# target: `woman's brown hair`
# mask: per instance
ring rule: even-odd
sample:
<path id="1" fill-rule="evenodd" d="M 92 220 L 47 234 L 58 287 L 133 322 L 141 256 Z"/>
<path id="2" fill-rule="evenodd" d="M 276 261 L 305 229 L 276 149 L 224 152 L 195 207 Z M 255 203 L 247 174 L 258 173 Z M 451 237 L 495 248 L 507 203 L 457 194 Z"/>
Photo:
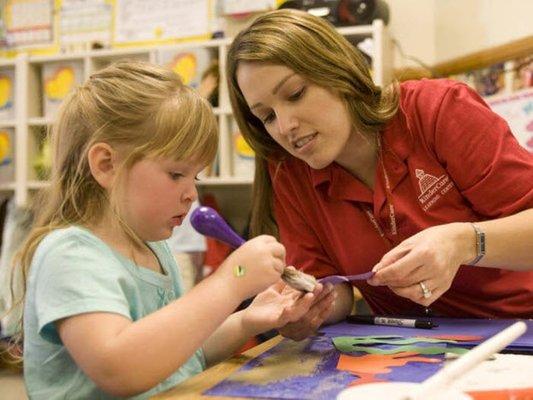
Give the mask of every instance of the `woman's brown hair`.
<path id="1" fill-rule="evenodd" d="M 231 45 L 227 55 L 227 78 L 230 99 L 236 120 L 243 135 L 256 154 L 256 165 L 252 204 L 251 232 L 253 236 L 264 233 L 277 235 L 277 226 L 273 215 L 272 198 L 272 182 L 268 170 L 268 162 L 280 161 L 288 155 L 270 136 L 259 119 L 252 114 L 237 83 L 237 70 L 240 63 L 266 63 L 286 66 L 316 85 L 327 88 L 340 96 L 344 101 L 351 116 L 354 129 L 362 134 L 376 134 L 395 114 L 398 107 L 398 92 L 397 85 L 391 85 L 384 91 L 373 83 L 366 60 L 358 50 L 352 45 L 326 21 L 303 11 L 284 9 L 267 13 L 259 17 L 247 28 L 238 34 Z"/>

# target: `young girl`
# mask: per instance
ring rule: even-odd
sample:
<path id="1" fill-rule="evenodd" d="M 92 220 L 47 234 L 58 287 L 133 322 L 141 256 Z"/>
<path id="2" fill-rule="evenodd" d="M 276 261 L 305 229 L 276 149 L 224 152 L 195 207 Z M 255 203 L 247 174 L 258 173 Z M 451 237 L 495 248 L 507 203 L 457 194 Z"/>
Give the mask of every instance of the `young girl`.
<path id="1" fill-rule="evenodd" d="M 177 266 L 164 240 L 171 235 L 173 227 L 180 224 L 197 196 L 195 177 L 214 157 L 217 147 L 216 121 L 207 102 L 181 83 L 173 72 L 150 64 L 122 62 L 111 66 L 95 74 L 65 100 L 53 130 L 54 165 L 50 188 L 39 204 L 39 218 L 21 252 L 21 266 L 28 278 L 24 314 L 24 373 L 28 395 L 33 399 L 99 399 L 125 396 L 143 399 L 174 385 L 233 353 L 248 337 L 300 318 L 312 304 L 313 294 L 301 295 L 284 287 L 279 278 L 284 265 L 285 248 L 271 236 L 259 236 L 232 253 L 215 274 L 183 296 Z M 243 300 L 269 287 L 244 311 L 231 314 Z"/>
<path id="2" fill-rule="evenodd" d="M 380 88 L 374 84 L 363 56 L 325 20 L 297 10 L 277 10 L 261 16 L 235 38 L 227 54 L 227 73 L 230 98 L 240 130 L 256 152 L 256 161 L 251 232 L 278 234 L 287 249 L 287 261 L 318 277 L 333 274 L 348 275 L 376 271 L 372 279 L 355 283 L 375 313 L 421 315 L 430 304 L 436 314 L 459 317 L 533 318 L 533 156 L 518 145 L 504 120 L 491 111 L 479 96 L 464 84 L 447 80 L 421 80 Z M 316 309 L 331 306 L 322 301 L 300 322 L 282 330 L 285 335 L 298 339 L 317 328 Z M 336 286 L 339 296 L 329 320 L 339 320 L 352 310 L 353 294 L 348 283 Z"/>

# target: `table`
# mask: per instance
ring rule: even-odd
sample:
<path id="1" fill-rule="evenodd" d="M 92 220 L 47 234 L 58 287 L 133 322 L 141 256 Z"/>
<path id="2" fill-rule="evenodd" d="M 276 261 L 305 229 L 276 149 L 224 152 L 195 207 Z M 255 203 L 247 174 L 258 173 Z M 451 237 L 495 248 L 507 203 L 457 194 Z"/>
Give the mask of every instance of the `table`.
<path id="1" fill-rule="evenodd" d="M 203 372 L 183 382 L 172 389 L 151 398 L 154 400 L 205 399 L 216 400 L 243 400 L 243 398 L 229 397 L 225 397 L 203 396 L 202 393 L 227 377 L 242 366 L 247 362 L 280 343 L 283 338 L 279 335 L 257 346 L 256 346 L 240 355 L 231 358 L 209 368 Z"/>
<path id="2" fill-rule="evenodd" d="M 439 323 L 439 327 L 431 330 L 415 330 L 408 328 L 402 328 L 366 325 L 355 327 L 351 324 L 342 323 L 322 328 L 321 333 L 313 342 L 318 343 L 320 336 L 324 339 L 337 336 L 359 334 L 357 335 L 396 334 L 404 336 L 411 336 L 421 334 L 434 335 L 456 333 L 470 335 L 478 335 L 484 340 L 514 322 L 513 320 L 479 320 L 457 319 L 434 319 Z M 234 400 L 238 397 L 225 397 L 203 396 L 202 393 L 223 381 L 246 363 L 257 358 L 264 360 L 264 353 L 281 343 L 283 338 L 279 336 L 253 348 L 241 355 L 233 357 L 180 384 L 171 390 L 157 395 L 152 399 L 221 399 Z M 508 370 L 513 376 L 528 374 L 525 379 L 533 378 L 533 356 L 509 355 L 514 357 Z M 528 332 L 512 344 L 517 350 L 530 349 L 527 354 L 531 354 L 531 346 L 533 342 L 533 320 L 525 320 L 529 327 Z M 497 382 L 503 384 L 508 384 L 509 380 L 502 380 L 491 375 L 480 375 L 484 377 L 477 383 L 476 389 L 469 389 L 469 393 L 473 391 L 500 390 L 502 389 L 488 388 L 485 382 Z M 276 346 L 276 353 L 285 354 L 293 361 L 295 355 L 308 353 L 301 353 L 300 344 L 290 345 L 293 349 L 287 347 L 287 341 L 283 341 L 282 348 Z M 277 360 L 271 369 L 271 373 L 280 371 L 284 368 L 293 368 L 287 359 L 283 361 Z M 533 388 L 528 385 L 527 393 L 523 391 L 512 393 L 523 395 L 519 399 L 533 399 Z M 476 399 L 485 399 L 490 398 L 507 399 L 512 397 L 487 397 L 481 396 L 472 396 Z M 524 393 L 532 397 L 523 397 Z M 525 366 L 523 357 L 527 358 Z M 472 388 L 472 384 L 466 386 Z M 314 350 L 319 350 L 315 346 Z M 428 375 L 424 379 L 432 375 Z"/>

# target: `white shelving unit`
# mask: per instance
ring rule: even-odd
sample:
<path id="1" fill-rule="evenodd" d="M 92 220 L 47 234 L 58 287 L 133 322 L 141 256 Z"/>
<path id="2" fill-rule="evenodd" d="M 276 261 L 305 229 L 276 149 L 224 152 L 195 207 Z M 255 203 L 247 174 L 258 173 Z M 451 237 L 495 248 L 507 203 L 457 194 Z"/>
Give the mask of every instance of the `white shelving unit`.
<path id="1" fill-rule="evenodd" d="M 38 179 L 32 164 L 46 131 L 46 127 L 51 124 L 54 116 L 45 114 L 43 103 L 43 92 L 42 71 L 48 64 L 66 62 L 78 64 L 83 72 L 80 81 L 84 81 L 94 72 L 115 61 L 126 59 L 137 59 L 158 62 L 158 51 L 185 51 L 189 49 L 208 49 L 218 58 L 220 71 L 219 106 L 213 110 L 217 117 L 220 135 L 217 175 L 203 178 L 200 184 L 205 189 L 226 191 L 231 188 L 250 192 L 252 178 L 235 176 L 233 163 L 232 114 L 228 96 L 225 73 L 225 61 L 228 47 L 232 40 L 228 38 L 174 45 L 144 48 L 108 50 L 96 50 L 80 53 L 49 56 L 36 56 L 20 55 L 14 60 L 0 60 L 0 73 L 7 69 L 14 70 L 14 97 L 15 111 L 14 118 L 0 120 L 0 128 L 10 128 L 14 130 L 14 175 L 12 180 L 0 179 L 0 192 L 14 192 L 16 203 L 21 206 L 26 205 L 33 191 L 45 187 L 48 183 Z M 382 21 L 377 20 L 371 25 L 340 28 L 340 32 L 347 37 L 369 37 L 373 39 L 372 67 L 375 81 L 380 86 L 390 82 L 392 66 L 392 53 L 390 36 Z"/>

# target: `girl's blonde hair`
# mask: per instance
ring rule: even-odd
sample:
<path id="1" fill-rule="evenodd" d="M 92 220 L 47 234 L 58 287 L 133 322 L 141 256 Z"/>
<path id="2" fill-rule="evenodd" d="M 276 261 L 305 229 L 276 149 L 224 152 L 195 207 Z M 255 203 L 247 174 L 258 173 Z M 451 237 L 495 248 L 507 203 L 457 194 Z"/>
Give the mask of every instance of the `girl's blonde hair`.
<path id="1" fill-rule="evenodd" d="M 227 55 L 227 75 L 229 94 L 235 117 L 244 137 L 256 153 L 256 166 L 253 193 L 251 229 L 252 235 L 266 233 L 277 235 L 277 229 L 272 210 L 272 185 L 268 170 L 268 160 L 281 160 L 288 155 L 270 136 L 259 119 L 252 114 L 238 85 L 237 78 L 237 68 L 241 62 L 266 63 L 286 66 L 313 83 L 337 93 L 345 103 L 351 115 L 354 129 L 362 134 L 376 134 L 395 114 L 398 107 L 398 92 L 397 85 L 390 85 L 385 92 L 373 83 L 366 61 L 359 51 L 342 36 L 325 20 L 302 11 L 283 9 L 264 14 L 254 21 L 251 26 L 239 33 L 231 45 Z"/>
<path id="2" fill-rule="evenodd" d="M 75 224 L 88 225 L 98 222 L 104 210 L 110 209 L 118 224 L 135 243 L 139 244 L 139 239 L 120 217 L 120 206 L 115 187 L 109 196 L 92 176 L 88 161 L 88 151 L 95 143 L 104 142 L 124 155 L 124 161 L 119 168 L 119 176 L 123 175 L 136 162 L 144 158 L 168 157 L 177 160 L 193 160 L 207 165 L 215 156 L 218 145 L 218 136 L 216 120 L 208 102 L 182 83 L 177 75 L 169 69 L 148 63 L 135 61 L 123 61 L 111 65 L 94 74 L 81 86 L 75 89 L 64 101 L 51 131 L 53 164 L 50 185 L 35 202 L 36 222 L 18 255 L 14 268 L 20 269 L 21 274 L 12 273 L 11 292 L 13 297 L 15 287 L 22 287 L 22 292 L 14 302 L 12 309 L 23 302 L 26 290 L 26 281 L 32 258 L 37 247 L 43 237 L 53 230 Z M 21 286 L 14 282 L 14 276 L 21 276 Z"/>

